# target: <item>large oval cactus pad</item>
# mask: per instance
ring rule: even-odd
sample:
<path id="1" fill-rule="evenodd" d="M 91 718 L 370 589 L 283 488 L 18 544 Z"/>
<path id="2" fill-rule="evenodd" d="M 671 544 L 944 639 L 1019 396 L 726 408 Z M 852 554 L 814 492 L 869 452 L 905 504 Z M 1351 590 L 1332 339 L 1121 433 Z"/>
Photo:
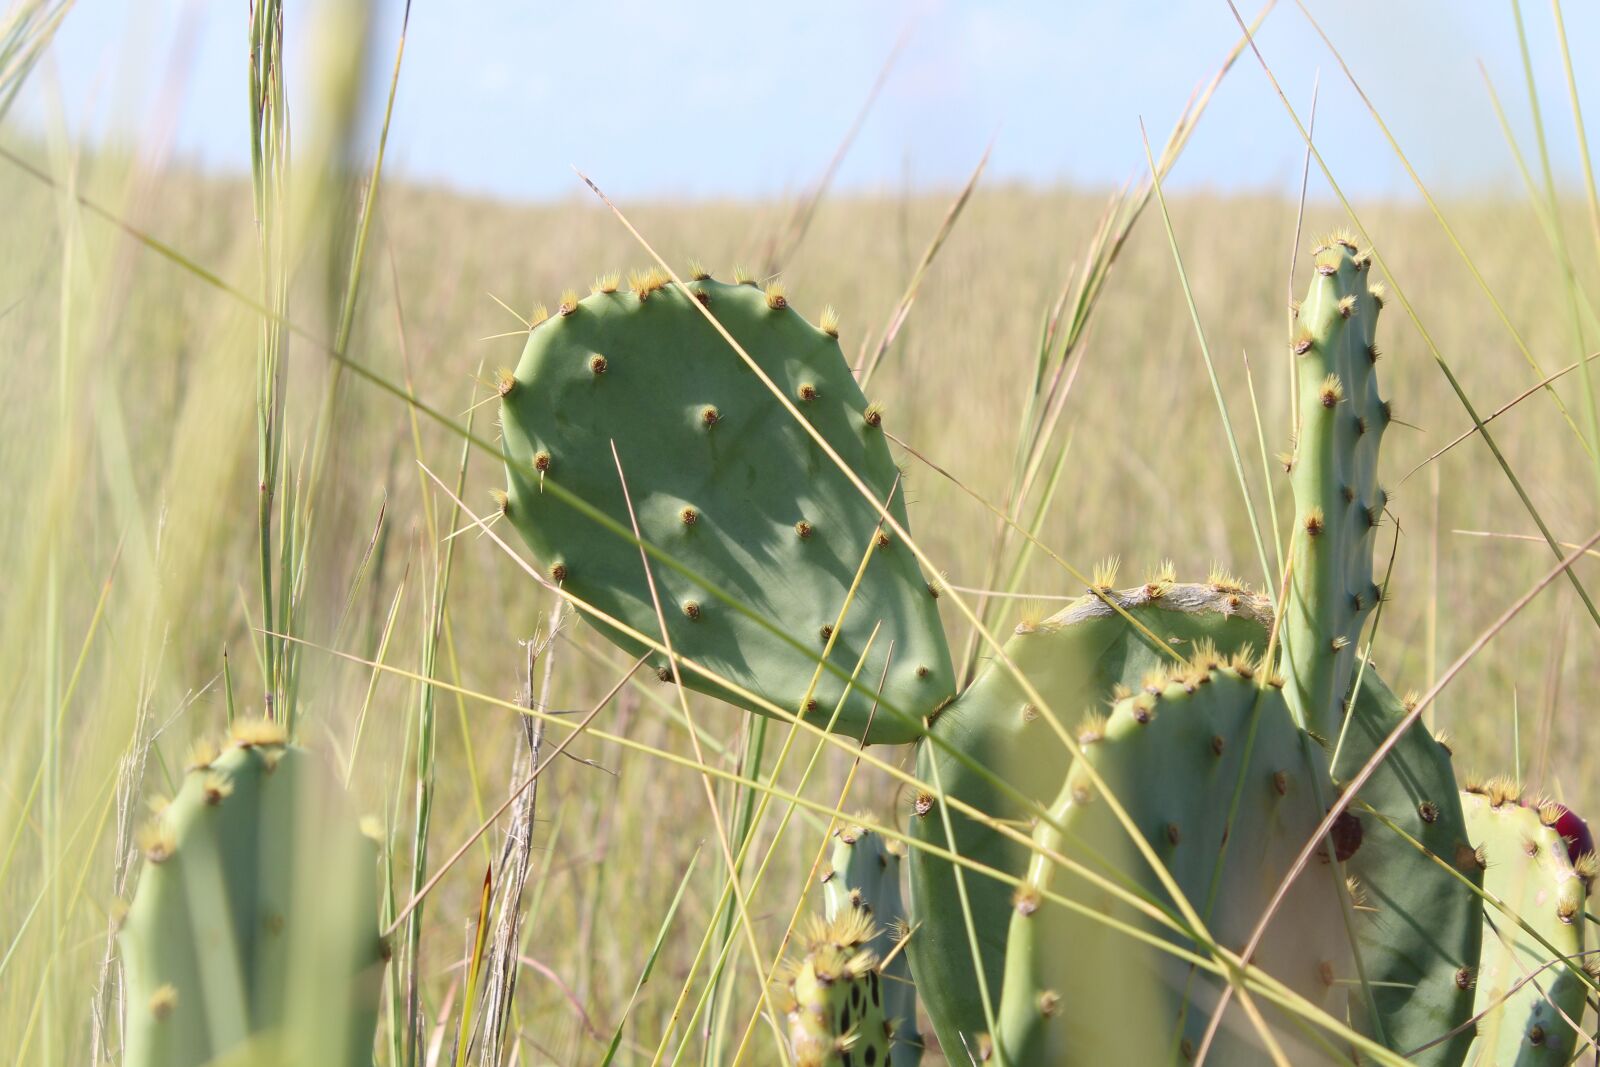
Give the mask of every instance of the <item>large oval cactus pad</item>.
<path id="1" fill-rule="evenodd" d="M 570 504 L 575 495 L 625 529 L 632 526 L 621 479 L 625 476 L 642 539 L 682 568 L 651 561 L 674 652 L 779 707 L 826 721 L 843 697 L 837 730 L 873 742 L 900 743 L 920 735 L 922 719 L 954 694 L 953 673 L 933 594 L 913 554 L 880 524 L 878 513 L 681 291 L 650 275 L 623 292 L 603 284 L 581 302 L 569 294 L 559 313 L 533 328 L 515 376 L 502 382 L 509 518 L 556 580 L 576 597 L 654 640 L 661 632 L 638 546 Z M 882 409 L 869 404 L 849 372 L 834 333 L 806 322 L 776 290 L 699 278 L 690 288 L 904 528 L 904 486 L 884 440 Z M 690 668 L 681 672 L 686 684 L 754 711 L 767 709 Z M 638 655 L 645 647 L 613 627 L 596 622 L 612 640 Z M 842 623 L 837 621 L 868 550 L 872 554 Z M 831 635 L 828 668 L 812 684 Z M 863 649 L 876 626 L 880 629 L 863 663 Z"/>

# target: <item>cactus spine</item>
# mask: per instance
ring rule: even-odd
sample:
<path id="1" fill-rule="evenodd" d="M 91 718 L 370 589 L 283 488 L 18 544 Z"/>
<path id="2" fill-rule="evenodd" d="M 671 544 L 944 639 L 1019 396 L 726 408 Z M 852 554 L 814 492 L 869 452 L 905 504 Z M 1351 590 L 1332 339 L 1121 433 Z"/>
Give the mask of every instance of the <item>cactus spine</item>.
<path id="1" fill-rule="evenodd" d="M 805 941 L 805 954 L 790 962 L 778 978 L 788 1014 L 791 1046 L 797 1067 L 884 1067 L 892 1063 L 890 1025 L 885 1015 L 882 980 L 876 956 L 868 945 L 878 933 L 870 917 L 860 910 L 852 909 L 830 921 L 813 917 Z"/>
<path id="2" fill-rule="evenodd" d="M 243 724 L 224 753 L 198 751 L 177 795 L 145 831 L 141 843 L 148 860 L 120 936 L 128 996 L 125 1067 L 198 1067 L 228 1054 L 297 1066 L 370 1066 L 382 965 L 376 910 L 375 853 L 350 818 L 340 815 L 336 788 L 309 754 L 285 743 L 281 727 L 260 723 Z"/>
<path id="3" fill-rule="evenodd" d="M 900 888 L 902 847 L 886 841 L 868 827 L 857 823 L 837 829 L 824 882 L 825 915 L 834 923 L 856 911 L 873 921 L 879 929 L 866 946 L 882 961 L 880 967 L 884 1013 L 892 1033 L 892 1054 L 895 1067 L 915 1067 L 920 1063 L 923 1042 L 917 1023 L 916 993 L 903 943 L 910 934 Z"/>

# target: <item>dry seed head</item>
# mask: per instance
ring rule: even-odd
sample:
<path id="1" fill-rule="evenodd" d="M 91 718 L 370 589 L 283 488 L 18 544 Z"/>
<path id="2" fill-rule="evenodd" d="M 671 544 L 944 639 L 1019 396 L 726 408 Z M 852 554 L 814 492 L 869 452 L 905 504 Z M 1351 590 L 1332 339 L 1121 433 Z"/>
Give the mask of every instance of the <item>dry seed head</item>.
<path id="1" fill-rule="evenodd" d="M 824 308 L 819 319 L 819 329 L 830 337 L 837 338 L 839 334 L 840 322 L 838 312 L 829 304 Z"/>
<path id="2" fill-rule="evenodd" d="M 621 277 L 619 272 L 610 271 L 596 277 L 591 286 L 591 292 L 597 294 L 611 294 L 616 292 L 620 284 Z"/>
<path id="3" fill-rule="evenodd" d="M 579 296 L 575 289 L 568 289 L 563 292 L 557 310 L 558 314 L 564 317 L 569 316 L 577 310 L 579 305 Z"/>
<path id="4" fill-rule="evenodd" d="M 765 289 L 765 297 L 768 308 L 774 310 L 784 310 L 788 305 L 784 289 L 781 283 L 771 281 Z"/>

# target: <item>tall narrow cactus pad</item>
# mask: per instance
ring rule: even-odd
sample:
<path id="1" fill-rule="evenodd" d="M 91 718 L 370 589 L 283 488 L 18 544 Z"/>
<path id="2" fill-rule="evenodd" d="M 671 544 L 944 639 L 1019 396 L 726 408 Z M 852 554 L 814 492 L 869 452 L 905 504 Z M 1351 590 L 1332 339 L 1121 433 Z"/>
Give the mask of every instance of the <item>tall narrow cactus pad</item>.
<path id="1" fill-rule="evenodd" d="M 879 930 L 867 946 L 882 962 L 880 966 L 884 1012 L 893 1032 L 892 1051 L 895 1067 L 916 1067 L 920 1062 L 923 1044 L 917 1021 L 916 994 L 902 941 L 908 936 L 909 927 L 902 901 L 900 882 L 903 848 L 858 822 L 837 829 L 824 880 L 825 914 L 831 922 L 859 912 L 874 922 Z"/>
<path id="2" fill-rule="evenodd" d="M 884 1012 L 882 980 L 874 953 L 867 946 L 876 934 L 871 918 L 853 909 L 832 920 L 812 919 L 803 956 L 788 963 L 779 979 L 789 1021 L 791 1048 L 797 1067 L 878 1067 L 899 1062 L 892 1057 L 890 1026 Z"/>
<path id="3" fill-rule="evenodd" d="M 1376 479 L 1379 445 L 1390 418 L 1390 408 L 1379 396 L 1374 368 L 1378 358 L 1375 334 L 1382 293 L 1367 283 L 1371 257 L 1358 256 L 1352 241 L 1336 236 L 1316 250 L 1313 282 L 1297 313 L 1298 331 L 1290 342 L 1299 388 L 1297 439 L 1291 466 L 1296 512 L 1292 541 L 1291 574 L 1283 630 L 1289 702 L 1308 728 L 1325 737 L 1337 736 L 1351 680 L 1360 630 L 1380 596 L 1371 571 L 1373 535 L 1387 501 Z"/>
<path id="4" fill-rule="evenodd" d="M 1420 722 L 1404 733 L 1363 787 L 1354 808 L 1366 822 L 1365 842 L 1346 866 L 1364 902 L 1357 912 L 1358 946 L 1379 1020 L 1366 1019 L 1366 998 L 1352 1000 L 1359 1028 L 1422 1067 L 1451 1067 L 1462 1062 L 1472 1041 L 1471 1028 L 1462 1026 L 1474 1012 L 1470 975 L 1479 957 L 1481 897 L 1434 856 L 1474 883 L 1481 875 L 1475 864 L 1448 750 Z M 1334 785 L 1352 780 L 1405 715 L 1407 709 L 1387 688 L 1370 665 L 1363 673 L 1359 693 L 1343 736 L 1337 740 Z M 1455 1030 L 1449 1041 L 1436 1039 Z"/>
<path id="5" fill-rule="evenodd" d="M 1554 826 L 1559 813 L 1555 806 L 1522 806 L 1515 786 L 1509 780 L 1497 779 L 1462 796 L 1468 828 L 1479 849 L 1478 861 L 1485 866 L 1484 889 L 1513 912 L 1509 915 L 1487 902 L 1483 906 L 1483 949 L 1476 977 L 1476 1010 L 1486 1013 L 1479 1023 L 1475 1063 L 1522 1067 L 1544 1064 L 1568 1064 L 1579 1043 L 1573 1025 L 1582 1023 L 1587 984 L 1556 956 L 1566 957 L 1574 968 L 1583 966 L 1586 886 L 1569 855 L 1568 844 Z M 1591 877 L 1594 872 L 1594 855 L 1579 856 L 1579 864 Z M 1554 953 L 1518 923 L 1519 919 L 1555 948 Z"/>
<path id="6" fill-rule="evenodd" d="M 1153 642 L 1097 596 L 1085 596 L 1046 621 L 1022 624 L 1005 646 L 1005 656 L 1024 674 L 1070 733 L 1085 707 L 1104 704 L 1120 686 L 1133 691 L 1150 672 L 1161 670 L 1204 640 L 1225 653 L 1266 647 L 1267 602 L 1224 577 L 1207 584 L 1176 584 L 1162 576 L 1144 586 L 1101 593 L 1157 636 Z M 918 751 L 917 778 L 997 819 L 1023 826 L 1057 795 L 1071 758 L 1067 747 L 1002 664 L 992 659 L 968 690 L 938 717 Z M 907 858 L 914 933 L 907 946 L 919 995 L 945 1050 L 970 1048 L 988 1029 L 954 867 L 923 849 L 913 849 Z M 942 813 L 932 793 L 914 798 L 910 831 L 917 839 L 989 868 L 1020 876 L 1028 865 L 1029 849 L 953 808 L 948 813 L 954 840 L 947 839 Z M 970 870 L 963 874 L 987 990 L 995 1004 L 1000 996 L 1012 903 L 1010 885 Z"/>
<path id="7" fill-rule="evenodd" d="M 311 756 L 284 743 L 280 731 L 257 723 L 240 730 L 225 753 L 197 755 L 176 796 L 144 833 L 145 868 L 120 937 L 127 992 L 126 1067 L 197 1067 L 227 1055 L 297 1067 L 370 1066 L 383 961 L 376 912 L 376 867 L 373 847 L 342 812 L 337 788 Z"/>
<path id="8" fill-rule="evenodd" d="M 557 314 L 532 328 L 517 372 L 500 380 L 510 519 L 561 587 L 638 635 L 660 641 L 656 603 L 631 528 L 623 477 L 644 542 L 654 550 L 650 564 L 673 650 L 691 663 L 681 673 L 686 684 L 756 711 L 760 704 L 697 671 L 694 664 L 779 707 L 826 723 L 860 662 L 860 680 L 844 700 L 836 728 L 872 742 L 900 743 L 920 735 L 921 719 L 954 694 L 953 673 L 932 590 L 912 553 L 879 522 L 882 505 L 905 527 L 904 484 L 886 445 L 883 410 L 863 396 L 841 354 L 831 314 L 815 327 L 790 307 L 780 290 L 696 278 L 693 300 L 652 272 L 623 292 L 605 280 L 583 301 L 569 293 Z M 716 317 L 806 421 L 865 484 L 868 500 L 703 316 L 694 299 Z M 608 637 L 637 655 L 646 648 L 638 638 L 585 612 Z M 876 626 L 879 633 L 863 663 L 863 651 Z"/>
<path id="9" fill-rule="evenodd" d="M 1305 842 L 1310 839 L 1329 801 L 1323 751 L 1296 727 L 1280 694 L 1244 656 L 1226 662 L 1202 649 L 1193 662 L 1120 702 L 1082 737 L 1082 761 L 1069 772 L 1059 797 L 1033 839 L 1039 848 L 1016 895 L 996 1048 L 999 1062 L 1010 1065 L 1180 1062 L 1199 1047 L 1223 984 L 1215 975 L 1129 934 L 1131 926 L 1204 956 L 1208 951 L 1137 910 L 1110 891 L 1128 885 L 1173 913 L 1171 899 L 1137 853 L 1085 768 L 1091 765 L 1119 800 L 1218 943 L 1236 950 L 1250 935 Z M 1345 883 L 1325 851 L 1296 877 L 1251 962 L 1341 1022 L 1355 981 Z M 1349 1062 L 1349 1047 L 1271 1006 L 1260 1006 L 1275 1041 L 1295 1064 Z M 1221 1021 L 1212 1063 L 1269 1063 L 1267 1048 L 1235 1000 Z M 1343 860 L 1360 848 L 1360 826 L 1353 820 L 1337 825 L 1327 845 Z M 1102 881 L 1056 866 L 1051 851 L 1086 866 Z"/>

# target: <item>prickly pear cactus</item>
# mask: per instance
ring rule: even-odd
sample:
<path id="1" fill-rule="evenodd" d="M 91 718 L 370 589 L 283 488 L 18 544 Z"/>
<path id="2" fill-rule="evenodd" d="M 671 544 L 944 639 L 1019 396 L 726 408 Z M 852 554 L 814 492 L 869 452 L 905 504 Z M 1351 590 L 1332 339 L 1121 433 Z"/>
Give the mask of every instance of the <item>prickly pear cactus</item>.
<path id="1" fill-rule="evenodd" d="M 1037 813 L 1017 796 L 1048 804 L 1059 792 L 1071 758 L 1066 748 L 1006 670 L 991 661 L 957 701 L 934 718 L 929 739 L 918 746 L 917 778 L 987 814 L 1022 826 Z M 1150 672 L 1164 670 L 1174 660 L 1096 596 L 1085 596 L 1049 619 L 1021 624 L 1004 651 L 1069 728 L 1085 707 L 1102 706 L 1117 692 L 1132 692 Z M 948 862 L 916 848 L 907 857 L 914 935 L 906 946 L 918 992 L 945 1050 L 969 1048 L 988 1030 L 954 870 Z M 1180 654 L 1188 655 L 1202 641 L 1226 653 L 1266 646 L 1270 606 L 1220 571 L 1206 585 L 1176 583 L 1163 571 L 1141 586 L 1120 591 L 1100 590 Z M 913 797 L 910 831 L 915 838 L 995 869 L 1021 876 L 1029 863 L 1030 850 L 952 808 L 949 813 L 954 842 L 946 840 L 943 818 L 933 793 Z M 987 990 L 996 1004 L 1001 991 L 1012 906 L 1011 888 L 1006 884 L 968 871 L 964 877 Z"/>
<path id="2" fill-rule="evenodd" d="M 1450 871 L 1433 861 L 1436 856 L 1475 883 L 1482 877 L 1475 864 L 1448 748 L 1419 722 L 1404 734 L 1362 789 L 1353 810 L 1365 826 L 1364 845 L 1345 866 L 1365 901 L 1356 913 L 1358 945 L 1377 1019 L 1370 1018 L 1367 997 L 1353 997 L 1351 1008 L 1358 1029 L 1422 1066 L 1445 1067 L 1461 1063 L 1471 1042 L 1471 1028 L 1460 1029 L 1473 1012 L 1472 990 L 1461 975 L 1475 967 L 1479 955 L 1481 898 Z M 1336 738 L 1335 787 L 1353 778 L 1410 708 L 1392 694 L 1369 665 L 1342 736 Z M 1458 1030 L 1449 1040 L 1437 1041 L 1440 1035 Z M 1414 839 L 1429 853 L 1418 852 Z"/>
<path id="3" fill-rule="evenodd" d="M 1352 240 L 1336 234 L 1315 251 L 1315 273 L 1307 295 L 1297 311 L 1298 330 L 1291 342 L 1299 389 L 1297 440 L 1291 463 L 1296 515 L 1291 547 L 1292 568 L 1282 636 L 1291 705 L 1309 728 L 1326 738 L 1338 735 L 1355 665 L 1359 634 L 1380 596 L 1372 571 L 1373 535 L 1388 500 L 1376 481 L 1379 446 L 1392 414 L 1389 405 L 1380 398 L 1374 368 L 1380 355 L 1374 341 L 1383 290 L 1368 284 L 1369 256 L 1359 256 Z"/>
<path id="4" fill-rule="evenodd" d="M 859 910 L 851 910 L 832 920 L 813 919 L 806 938 L 804 955 L 789 962 L 778 978 L 789 1023 L 791 1048 L 797 1067 L 877 1067 L 897 1062 L 891 1054 L 891 1028 L 884 1011 L 882 981 L 876 956 L 867 946 L 877 933 L 871 918 Z"/>
<path id="5" fill-rule="evenodd" d="M 1355 932 L 1371 997 L 1352 996 L 1350 1009 L 1361 1030 L 1399 1052 L 1410 1052 L 1464 1022 L 1472 1014 L 1472 991 L 1456 978 L 1478 958 L 1479 900 L 1472 891 L 1368 812 L 1368 806 L 1450 863 L 1469 851 L 1448 750 L 1419 725 L 1407 732 L 1363 788 L 1354 810 L 1366 842 L 1346 863 L 1366 903 L 1355 909 Z M 930 733 L 969 761 L 927 740 L 918 748 L 918 777 L 990 815 L 1020 824 L 1036 815 L 1000 783 L 1027 797 L 1048 798 L 1058 794 L 1070 760 L 1063 746 L 1005 671 L 992 662 L 962 696 L 935 719 Z M 1023 624 L 1006 645 L 1006 653 L 1060 716 L 1139 690 L 1146 677 L 1174 662 L 1096 596 L 1087 596 L 1043 622 Z M 907 857 L 914 935 L 907 946 L 918 992 L 944 1048 L 973 1048 L 988 1028 L 951 864 L 918 848 Z M 1219 572 L 1203 584 L 1180 584 L 1158 574 L 1147 585 L 1103 593 L 1173 648 L 1188 656 L 1203 641 L 1227 655 L 1266 647 L 1271 610 L 1265 600 Z M 1339 747 L 1333 780 L 1324 784 L 1330 801 L 1406 713 L 1369 666 L 1344 735 L 1328 740 Z M 997 1005 L 1002 991 L 1014 903 L 1010 886 L 970 872 L 964 878 L 988 991 Z M 1030 851 L 953 809 L 949 813 L 957 853 L 984 865 L 1021 876 L 1029 868 Z M 913 800 L 912 835 L 942 849 L 948 845 L 934 795 Z M 1435 1067 L 1461 1063 L 1471 1030 L 1415 1054 L 1415 1062 Z"/>
<path id="6" fill-rule="evenodd" d="M 1189 664 L 1148 681 L 1140 694 L 1119 700 L 1107 716 L 1093 715 L 1079 728 L 1082 755 L 1126 808 L 1219 943 L 1236 947 L 1247 940 L 1275 890 L 1324 813 L 1328 797 L 1326 756 L 1293 722 L 1280 693 L 1246 656 L 1223 658 L 1204 646 Z M 1079 875 L 1057 870 L 1053 860 L 1036 853 L 1015 896 L 1004 987 L 994 1044 L 1000 1062 L 1012 1065 L 1174 1062 L 1174 1053 L 1191 1058 L 1202 1039 L 1221 986 L 1212 975 L 1107 925 L 1107 921 L 1139 927 L 1191 949 L 1195 947 Z M 1334 1018 L 1343 1018 L 1355 975 L 1343 878 L 1325 857 L 1297 877 L 1252 961 Z M 1035 832 L 1035 843 L 1086 864 L 1105 878 L 1167 903 L 1166 893 L 1137 855 L 1080 762 L 1069 772 L 1050 816 Z M 1212 1054 L 1226 1064 L 1269 1063 L 1265 1048 L 1235 1001 L 1224 1016 Z M 1273 1035 L 1292 1063 L 1348 1062 L 1349 1050 L 1272 1015 Z M 1360 848 L 1360 828 L 1341 822 L 1330 837 L 1341 862 Z M 1049 890 L 1082 904 L 1081 912 L 1044 899 Z M 1112 1019 L 1138 1019 L 1136 1026 L 1106 1026 Z"/>
<path id="7" fill-rule="evenodd" d="M 885 1017 L 893 1031 L 892 1054 L 895 1067 L 915 1067 L 920 1063 L 923 1043 L 917 1022 L 916 993 L 902 942 L 909 932 L 900 886 L 901 862 L 904 850 L 897 842 L 888 842 L 879 834 L 858 822 L 837 829 L 824 880 L 825 915 L 834 922 L 857 911 L 873 921 L 879 930 L 867 946 L 879 959 Z"/>
<path id="8" fill-rule="evenodd" d="M 1565 809 L 1545 801 L 1522 805 L 1519 790 L 1509 779 L 1496 779 L 1482 786 L 1469 787 L 1462 797 L 1468 828 L 1477 847 L 1476 861 L 1485 868 L 1484 887 L 1575 965 L 1583 966 L 1586 884 L 1596 871 L 1593 852 L 1573 856 L 1556 825 Z M 1482 956 L 1476 974 L 1476 1010 L 1484 1014 L 1469 1063 L 1520 1067 L 1571 1062 L 1579 1042 L 1573 1025 L 1582 1023 L 1587 984 L 1511 918 L 1485 902 Z"/>
<path id="9" fill-rule="evenodd" d="M 637 632 L 660 640 L 656 611 L 637 545 L 573 505 L 576 497 L 625 530 L 631 527 L 617 460 L 627 481 L 643 540 L 679 566 L 651 559 L 673 651 L 783 708 L 826 717 L 840 700 L 874 626 L 882 626 L 839 718 L 839 731 L 874 742 L 899 743 L 919 736 L 921 719 L 954 694 L 953 674 L 932 591 L 913 555 L 879 524 L 879 515 L 681 291 L 653 271 L 620 290 L 613 278 L 601 280 L 586 299 L 567 293 L 557 314 L 533 327 L 517 371 L 500 381 L 510 519 L 559 585 Z M 841 354 L 831 311 L 814 326 L 789 305 L 780 288 L 720 283 L 698 271 L 690 289 L 904 528 L 904 484 L 886 446 L 883 409 L 864 398 Z M 688 667 L 684 683 L 752 710 L 762 709 Z M 635 653 L 644 651 L 638 641 L 591 617 L 608 637 Z M 865 558 L 867 562 L 841 627 L 838 619 Z"/>
<path id="10" fill-rule="evenodd" d="M 125 1067 L 199 1067 L 226 1055 L 302 1067 L 370 1066 L 383 961 L 376 912 L 375 851 L 349 818 L 341 815 L 337 787 L 309 753 L 285 743 L 281 728 L 255 722 L 241 726 L 224 752 L 198 750 L 176 796 L 144 832 L 141 842 L 147 862 L 120 936 L 127 991 Z"/>

